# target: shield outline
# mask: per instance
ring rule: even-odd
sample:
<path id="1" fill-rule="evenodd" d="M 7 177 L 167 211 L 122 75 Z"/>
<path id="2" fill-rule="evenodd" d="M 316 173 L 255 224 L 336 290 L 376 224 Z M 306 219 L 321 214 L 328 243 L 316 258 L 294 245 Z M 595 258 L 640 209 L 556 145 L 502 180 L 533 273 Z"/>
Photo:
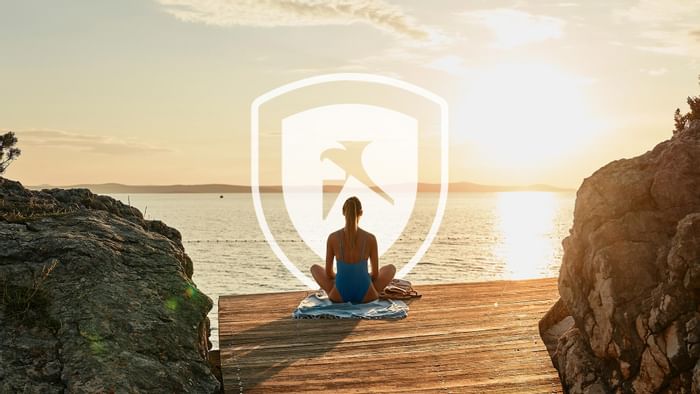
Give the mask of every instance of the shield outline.
<path id="1" fill-rule="evenodd" d="M 426 237 L 412 258 L 396 274 L 396 278 L 402 278 L 411 271 L 420 260 L 434 240 L 443 218 L 447 200 L 448 182 L 448 105 L 446 100 L 426 89 L 401 80 L 379 75 L 363 73 L 333 73 L 320 75 L 299 80 L 280 86 L 265 93 L 254 99 L 251 105 L 251 191 L 255 213 L 260 227 L 267 242 L 277 257 L 291 274 L 310 289 L 314 290 L 319 286 L 294 265 L 277 243 L 267 223 L 262 206 L 259 179 L 259 110 L 262 105 L 277 97 L 298 89 L 330 82 L 342 82 L 351 81 L 373 83 L 398 88 L 413 93 L 439 105 L 441 122 L 440 133 L 441 158 L 440 163 L 440 188 L 437 211 Z"/>

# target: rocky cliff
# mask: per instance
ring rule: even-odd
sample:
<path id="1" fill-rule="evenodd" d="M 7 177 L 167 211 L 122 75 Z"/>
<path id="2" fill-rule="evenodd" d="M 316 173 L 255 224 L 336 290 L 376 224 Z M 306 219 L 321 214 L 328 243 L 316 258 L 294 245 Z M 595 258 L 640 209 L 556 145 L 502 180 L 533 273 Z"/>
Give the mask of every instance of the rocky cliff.
<path id="1" fill-rule="evenodd" d="M 145 221 L 139 211 L 108 197 L 95 195 L 85 189 L 29 191 L 16 182 L 0 178 L 0 341 L 0 392 L 69 392 L 82 393 L 105 392 L 218 392 L 219 386 L 206 361 L 209 347 L 207 314 L 213 303 L 191 280 L 193 266 L 182 245 L 179 232 L 158 221 Z"/>
<path id="2" fill-rule="evenodd" d="M 577 194 L 573 227 L 563 243 L 564 253 L 559 279 L 560 301 L 541 322 L 540 329 L 565 388 L 570 393 L 652 392 L 700 392 L 700 311 L 697 303 L 700 298 L 700 121 L 692 121 L 685 129 L 641 156 L 612 162 L 585 179 Z"/>

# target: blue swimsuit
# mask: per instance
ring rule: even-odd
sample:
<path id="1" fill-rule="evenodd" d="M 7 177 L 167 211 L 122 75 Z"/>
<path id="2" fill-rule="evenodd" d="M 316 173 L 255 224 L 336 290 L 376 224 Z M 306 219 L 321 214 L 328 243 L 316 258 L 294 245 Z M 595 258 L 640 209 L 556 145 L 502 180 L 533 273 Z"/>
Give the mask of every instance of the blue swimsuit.
<path id="1" fill-rule="evenodd" d="M 340 258 L 344 258 L 343 247 L 343 238 L 341 234 L 340 243 L 340 254 L 336 257 L 337 267 L 337 272 L 335 280 L 335 285 L 342 298 L 343 302 L 350 302 L 354 304 L 362 302 L 367 291 L 371 283 L 371 278 L 368 272 L 367 259 L 361 260 L 355 263 L 351 263 L 343 262 Z M 366 237 L 363 243 L 361 256 L 364 256 L 365 251 Z"/>

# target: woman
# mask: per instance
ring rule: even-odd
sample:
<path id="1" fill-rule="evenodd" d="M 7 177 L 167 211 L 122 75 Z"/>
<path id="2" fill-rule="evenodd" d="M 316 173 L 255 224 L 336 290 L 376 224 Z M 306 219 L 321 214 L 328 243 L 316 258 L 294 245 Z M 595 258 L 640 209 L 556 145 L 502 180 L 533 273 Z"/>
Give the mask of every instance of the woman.
<path id="1" fill-rule="evenodd" d="M 343 214 L 345 218 L 345 225 L 343 229 L 330 234 L 327 241 L 327 248 L 325 269 L 319 265 L 315 264 L 311 267 L 311 272 L 315 280 L 328 295 L 331 301 L 336 302 L 365 303 L 378 299 L 379 294 L 389 283 L 394 277 L 396 270 L 393 264 L 389 264 L 379 269 L 378 262 L 378 250 L 375 236 L 359 227 L 359 220 L 362 215 L 361 203 L 357 197 L 349 197 L 343 205 Z M 337 276 L 333 271 L 333 263 L 334 257 L 337 263 Z M 368 271 L 367 264 L 368 258 L 371 262 L 371 277 Z"/>

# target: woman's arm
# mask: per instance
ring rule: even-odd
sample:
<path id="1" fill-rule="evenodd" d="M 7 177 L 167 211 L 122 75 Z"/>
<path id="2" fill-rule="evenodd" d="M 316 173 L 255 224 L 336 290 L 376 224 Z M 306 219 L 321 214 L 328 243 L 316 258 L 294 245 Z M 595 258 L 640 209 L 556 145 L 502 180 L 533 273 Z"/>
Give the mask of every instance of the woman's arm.
<path id="1" fill-rule="evenodd" d="M 379 270 L 378 248 L 377 243 L 376 237 L 374 235 L 370 235 L 370 252 L 371 272 L 372 270 L 371 276 L 372 280 L 376 280 L 378 276 Z"/>
<path id="2" fill-rule="evenodd" d="M 326 275 L 331 279 L 335 278 L 335 274 L 333 271 L 333 263 L 335 254 L 333 249 L 332 238 L 332 234 L 328 236 L 327 243 L 326 263 L 325 267 Z"/>

